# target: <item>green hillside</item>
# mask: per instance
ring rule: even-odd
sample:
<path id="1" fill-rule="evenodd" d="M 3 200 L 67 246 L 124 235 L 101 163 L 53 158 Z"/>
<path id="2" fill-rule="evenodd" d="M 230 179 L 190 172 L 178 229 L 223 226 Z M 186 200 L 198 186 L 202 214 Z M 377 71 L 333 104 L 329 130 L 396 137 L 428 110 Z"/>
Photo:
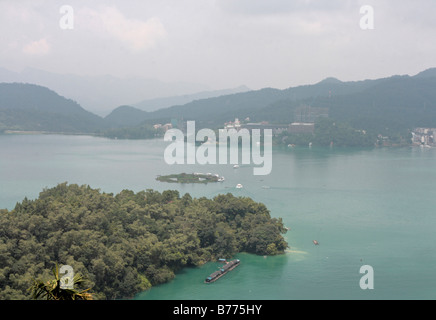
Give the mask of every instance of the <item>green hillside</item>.
<path id="1" fill-rule="evenodd" d="M 377 135 L 396 137 L 403 142 L 408 140 L 409 131 L 416 127 L 436 127 L 436 69 L 428 69 L 414 76 L 395 76 L 380 79 L 348 82 L 343 82 L 333 78 L 328 78 L 313 85 L 300 86 L 283 90 L 269 88 L 253 91 L 194 101 L 182 106 L 176 106 L 147 113 L 139 113 L 145 121 L 134 129 L 149 127 L 154 123 L 166 123 L 175 118 L 180 121 L 195 120 L 198 128 L 205 127 L 214 129 L 223 127 L 224 123 L 235 118 L 244 119 L 249 117 L 251 122 L 258 122 L 265 121 L 278 124 L 287 124 L 304 120 L 297 116 L 300 109 L 304 106 L 327 109 L 331 125 L 338 123 L 344 130 L 332 130 L 341 134 L 354 135 L 355 130 L 366 130 L 372 138 L 356 139 L 359 141 L 364 140 L 364 145 L 370 145 L 375 142 Z M 289 141 L 310 141 L 315 139 L 309 137 L 294 137 Z M 123 128 L 124 132 L 130 132 L 133 128 Z M 355 145 L 357 141 L 350 141 L 346 145 Z M 128 112 L 124 112 L 123 116 L 128 118 Z M 317 130 L 318 134 L 322 135 L 324 131 Z M 327 129 L 325 121 L 321 127 Z M 130 136 L 143 136 L 135 133 Z M 136 120 L 140 119 L 136 114 Z"/>
<path id="2" fill-rule="evenodd" d="M 31 84 L 13 83 L 0 83 L 0 130 L 46 131 L 51 132 L 80 133 L 86 133 L 93 132 L 98 128 L 103 128 L 105 125 L 103 119 L 83 109 L 80 105 L 73 101 L 65 98 L 47 88 Z"/>
<path id="3" fill-rule="evenodd" d="M 148 118 L 148 114 L 146 111 L 140 110 L 134 107 L 125 105 L 126 106 L 121 106 L 115 109 L 108 115 L 104 119 L 106 123 L 112 127 L 134 126 L 139 124 Z"/>
<path id="4" fill-rule="evenodd" d="M 261 255 L 283 254 L 288 245 L 283 236 L 286 231 L 281 218 L 272 218 L 267 208 L 249 198 L 236 197 L 231 194 L 219 195 L 212 199 L 191 197 L 188 193 L 180 195 L 178 191 L 168 190 L 161 192 L 150 190 L 135 192 L 126 189 L 116 195 L 103 193 L 86 185 L 81 186 L 63 183 L 53 188 L 43 190 L 37 200 L 25 199 L 11 211 L 0 209 L 0 300 L 18 300 L 30 298 L 29 288 L 34 278 L 47 279 L 56 262 L 73 266 L 74 272 L 83 274 L 88 280 L 95 299 L 117 299 L 128 298 L 153 286 L 167 282 L 174 278 L 176 272 L 186 267 L 193 267 L 222 258 L 230 258 L 240 251 Z"/>
<path id="5" fill-rule="evenodd" d="M 393 77 L 382 82 L 361 92 L 349 95 L 334 97 L 330 100 L 325 97 L 315 102 L 313 107 L 329 107 L 329 116 L 334 119 L 349 122 L 354 128 L 380 131 L 393 130 L 399 130 L 412 129 L 415 127 L 436 127 L 436 77 L 412 77 L 404 76 L 402 77 Z"/>
<path id="6" fill-rule="evenodd" d="M 103 118 L 88 112 L 75 102 L 60 96 L 47 88 L 26 84 L 0 84 L 0 130 L 29 130 L 74 133 L 97 133 L 108 137 L 129 138 L 145 138 L 156 137 L 151 125 L 158 123 L 163 124 L 175 119 L 180 123 L 189 120 L 196 120 L 198 128 L 222 128 L 224 123 L 235 118 L 244 119 L 249 118 L 251 123 L 265 121 L 272 123 L 288 124 L 297 121 L 304 121 L 298 114 L 299 110 L 305 106 L 327 110 L 329 118 L 357 130 L 366 130 L 374 134 L 405 136 L 407 132 L 415 127 L 436 127 L 436 69 L 428 69 L 414 76 L 395 76 L 380 79 L 346 82 L 331 77 L 312 85 L 305 85 L 282 90 L 269 88 L 192 101 L 186 104 L 174 106 L 151 112 L 145 112 L 134 107 L 125 105 L 117 108 L 110 114 Z"/>

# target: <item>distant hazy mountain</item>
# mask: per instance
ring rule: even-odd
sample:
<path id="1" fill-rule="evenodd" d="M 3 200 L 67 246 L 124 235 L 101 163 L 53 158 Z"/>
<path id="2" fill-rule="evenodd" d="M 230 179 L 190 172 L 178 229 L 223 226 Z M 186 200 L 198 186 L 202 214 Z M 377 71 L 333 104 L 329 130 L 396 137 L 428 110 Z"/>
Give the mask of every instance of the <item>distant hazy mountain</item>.
<path id="1" fill-rule="evenodd" d="M 105 122 L 112 127 L 123 127 L 134 126 L 139 124 L 148 118 L 148 112 L 144 111 L 131 106 L 120 106 L 112 111 L 109 115 L 104 118 Z"/>
<path id="2" fill-rule="evenodd" d="M 155 79 L 140 78 L 138 77 L 120 78 L 108 75 L 100 76 L 83 76 L 68 74 L 58 74 L 31 68 L 27 68 L 20 72 L 14 72 L 0 67 L 0 82 L 17 82 L 35 84 L 50 88 L 63 96 L 69 97 L 77 102 L 86 109 L 100 115 L 106 115 L 112 110 L 118 106 L 148 99 L 188 94 L 209 90 L 208 86 L 193 83 L 181 82 L 166 83 Z"/>
<path id="3" fill-rule="evenodd" d="M 329 108 L 329 116 L 334 119 L 348 122 L 357 128 L 370 129 L 380 131 L 392 129 L 401 130 L 418 126 L 431 126 L 436 127 L 436 69 L 428 69 L 414 76 L 405 75 L 371 80 L 345 82 L 332 78 L 328 78 L 315 84 L 295 87 L 282 90 L 267 88 L 259 90 L 193 101 L 184 105 L 162 109 L 152 112 L 140 114 L 149 122 L 166 122 L 173 118 L 183 120 L 195 120 L 200 126 L 212 128 L 221 126 L 227 121 L 232 120 L 236 117 L 243 119 L 249 117 L 251 121 L 268 121 L 272 123 L 289 123 L 295 120 L 295 109 L 304 106 Z"/>
<path id="4" fill-rule="evenodd" d="M 436 69 L 428 69 L 414 76 L 407 75 L 371 80 L 344 82 L 334 78 L 328 78 L 315 84 L 295 87 L 282 90 L 272 88 L 229 94 L 211 98 L 197 100 L 181 105 L 177 105 L 149 112 L 124 104 L 114 110 L 104 119 L 83 109 L 77 102 L 64 98 L 47 88 L 26 84 L 0 84 L 0 129 L 35 130 L 63 132 L 95 132 L 105 128 L 142 127 L 146 124 L 166 123 L 176 118 L 180 122 L 188 120 L 195 120 L 200 128 L 221 128 L 225 122 L 238 118 L 243 119 L 249 117 L 252 122 L 266 121 L 285 124 L 296 120 L 296 112 L 303 106 L 328 108 L 329 118 L 348 123 L 357 129 L 363 129 L 384 133 L 400 132 L 417 126 L 436 127 Z"/>
<path id="5" fill-rule="evenodd" d="M 357 128 L 372 129 L 381 133 L 390 131 L 416 127 L 436 127 L 436 75 L 435 70 L 427 70 L 413 77 L 407 76 L 397 76 L 386 79 L 362 91 L 357 93 L 334 97 L 329 101 L 325 98 L 319 100 L 315 105 L 330 108 L 329 116 L 338 120 L 345 121 Z"/>
<path id="6" fill-rule="evenodd" d="M 84 133 L 93 132 L 97 129 L 105 127 L 103 119 L 96 115 L 85 110 L 73 100 L 67 99 L 59 95 L 50 89 L 40 86 L 30 84 L 14 83 L 0 83 L 0 130 L 7 130 L 42 131 L 71 133 L 86 132 Z"/>
<path id="7" fill-rule="evenodd" d="M 414 76 L 416 78 L 421 78 L 436 77 L 436 68 L 431 68 L 421 72 Z"/>
<path id="8" fill-rule="evenodd" d="M 237 93 L 250 91 L 246 86 L 242 86 L 233 89 L 214 91 L 208 91 L 190 95 L 178 96 L 148 100 L 142 101 L 142 102 L 132 106 L 123 105 L 113 110 L 110 114 L 105 117 L 105 121 L 110 125 L 115 127 L 119 127 L 137 125 L 147 119 L 159 117 L 160 112 L 151 114 L 154 111 L 167 108 L 170 106 L 179 106 L 174 108 L 182 110 L 180 106 L 197 100 L 203 100 L 210 97 L 226 96 Z"/>
<path id="9" fill-rule="evenodd" d="M 193 94 L 189 94 L 176 96 L 145 100 L 131 105 L 137 108 L 148 112 L 177 105 L 182 105 L 186 104 L 195 100 L 205 99 L 215 97 L 237 93 L 246 92 L 251 90 L 245 86 L 240 86 L 232 89 L 219 90 L 213 91 L 206 91 Z"/>
<path id="10" fill-rule="evenodd" d="M 328 78 L 313 85 L 305 85 L 282 90 L 270 88 L 266 88 L 254 91 L 251 91 L 198 100 L 182 105 L 173 106 L 148 113 L 147 119 L 168 119 L 173 118 L 182 119 L 194 119 L 210 126 L 232 120 L 237 117 L 243 119 L 247 117 L 254 121 L 272 120 L 282 122 L 287 122 L 291 121 L 292 110 L 303 102 L 306 104 L 313 104 L 319 97 L 345 95 L 360 92 L 378 83 L 383 80 L 369 80 L 353 82 L 345 82 L 332 78 Z M 282 107 L 287 114 L 280 112 L 273 108 L 275 112 L 271 112 L 270 108 L 279 105 Z"/>

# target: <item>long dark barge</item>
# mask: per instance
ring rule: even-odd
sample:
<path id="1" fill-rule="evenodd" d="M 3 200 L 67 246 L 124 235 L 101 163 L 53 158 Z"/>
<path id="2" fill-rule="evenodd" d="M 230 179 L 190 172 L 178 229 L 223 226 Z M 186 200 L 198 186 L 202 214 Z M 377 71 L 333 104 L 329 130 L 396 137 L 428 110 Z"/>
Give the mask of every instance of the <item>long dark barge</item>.
<path id="1" fill-rule="evenodd" d="M 236 259 L 229 262 L 226 262 L 219 270 L 214 272 L 207 277 L 204 282 L 206 283 L 210 283 L 214 282 L 227 273 L 235 268 L 240 264 L 240 260 L 238 259 Z"/>

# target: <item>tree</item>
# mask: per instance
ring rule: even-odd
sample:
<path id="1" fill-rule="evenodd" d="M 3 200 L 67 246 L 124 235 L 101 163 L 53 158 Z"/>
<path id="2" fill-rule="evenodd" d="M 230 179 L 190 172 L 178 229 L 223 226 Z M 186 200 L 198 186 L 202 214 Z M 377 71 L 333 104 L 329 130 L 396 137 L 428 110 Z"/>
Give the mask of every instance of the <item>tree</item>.
<path id="1" fill-rule="evenodd" d="M 217 258 L 228 257 L 242 251 L 258 254 L 281 254 L 287 245 L 281 234 L 285 231 L 281 220 L 272 219 L 267 208 L 249 198 L 236 197 L 230 194 L 218 196 L 213 199 L 191 197 L 188 193 L 182 196 L 176 191 L 161 192 L 150 190 L 135 193 L 127 189 L 116 195 L 103 193 L 87 186 L 61 184 L 56 187 L 42 191 L 38 199 L 30 201 L 26 199 L 11 211 L 0 209 L 0 299 L 87 299 L 114 299 L 130 297 L 152 286 L 171 280 L 180 269 L 191 266 L 198 266 Z M 92 297 L 80 286 L 84 284 L 84 279 L 76 276 L 74 285 L 77 291 L 66 291 L 60 287 L 59 270 L 55 267 L 53 280 L 42 282 L 34 279 L 53 279 L 50 268 L 56 261 L 74 267 L 74 273 L 83 275 L 87 279 L 86 287 L 92 287 Z M 262 226 L 267 229 L 258 229 Z"/>
<path id="2" fill-rule="evenodd" d="M 90 288 L 82 290 L 78 290 L 75 288 L 82 286 L 86 280 L 81 274 L 75 274 L 73 280 L 73 289 L 65 289 L 61 288 L 61 280 L 59 276 L 59 267 L 57 263 L 53 270 L 54 279 L 50 280 L 46 282 L 39 280 L 34 280 L 34 284 L 30 287 L 30 291 L 32 291 L 32 297 L 36 300 L 40 299 L 53 300 L 92 300 L 92 294 L 89 293 Z"/>

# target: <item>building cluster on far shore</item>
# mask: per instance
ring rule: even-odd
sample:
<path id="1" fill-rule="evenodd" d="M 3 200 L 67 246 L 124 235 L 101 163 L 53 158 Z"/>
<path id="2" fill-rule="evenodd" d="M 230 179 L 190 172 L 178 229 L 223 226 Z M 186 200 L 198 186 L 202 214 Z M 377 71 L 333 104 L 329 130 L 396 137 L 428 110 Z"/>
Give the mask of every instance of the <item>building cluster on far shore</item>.
<path id="1" fill-rule="evenodd" d="M 304 122 L 296 122 L 285 124 L 271 124 L 267 121 L 259 122 L 253 123 L 255 122 L 249 122 L 249 118 L 245 119 L 245 121 L 241 123 L 241 122 L 237 117 L 233 123 L 232 121 L 224 123 L 224 129 L 236 129 L 237 131 L 242 128 L 248 129 L 250 132 L 254 129 L 271 129 L 274 135 L 279 134 L 283 132 L 296 133 L 313 133 L 314 129 L 314 123 Z"/>
<path id="2" fill-rule="evenodd" d="M 436 147 L 436 143 L 435 139 L 436 135 L 436 128 L 415 128 L 412 132 L 412 142 L 414 145 L 418 145 L 432 147 Z"/>
<path id="3" fill-rule="evenodd" d="M 224 129 L 234 129 L 238 130 L 242 128 L 247 128 L 250 132 L 254 129 L 271 129 L 274 135 L 280 134 L 283 132 L 287 132 L 293 134 L 312 134 L 314 131 L 315 123 L 316 119 L 323 117 L 328 118 L 328 108 L 318 108 L 304 105 L 294 110 L 294 122 L 290 123 L 272 124 L 266 121 L 258 122 L 251 122 L 249 117 L 242 121 L 237 118 L 233 121 L 226 122 L 224 125 Z"/>

